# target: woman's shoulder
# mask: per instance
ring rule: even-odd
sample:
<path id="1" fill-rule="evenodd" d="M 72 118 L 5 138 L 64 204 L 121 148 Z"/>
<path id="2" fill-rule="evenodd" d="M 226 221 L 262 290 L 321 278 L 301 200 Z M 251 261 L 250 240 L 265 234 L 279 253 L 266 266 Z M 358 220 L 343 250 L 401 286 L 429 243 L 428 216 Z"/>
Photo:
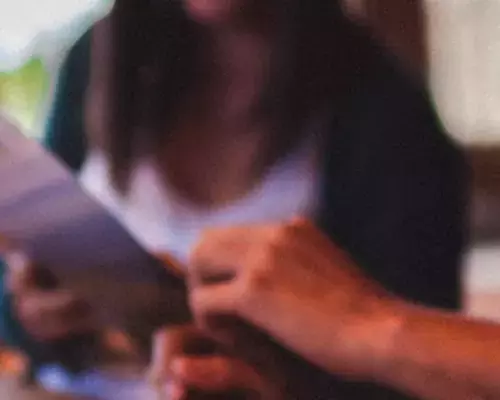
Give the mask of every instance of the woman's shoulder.
<path id="1" fill-rule="evenodd" d="M 353 84 L 343 104 L 332 112 L 335 117 L 328 136 L 334 141 L 337 147 L 342 140 L 346 145 L 359 147 L 363 143 L 373 145 L 373 150 L 383 148 L 396 150 L 400 151 L 407 147 L 415 146 L 436 147 L 458 150 L 448 134 L 438 114 L 429 89 L 423 79 L 408 72 L 397 59 L 383 50 L 379 50 L 373 63 L 358 81 Z"/>
<path id="2" fill-rule="evenodd" d="M 326 161 L 326 177 L 339 176 L 370 176 L 377 180 L 383 179 L 384 173 L 400 169 L 419 171 L 428 170 L 432 165 L 448 175 L 464 177 L 467 173 L 466 161 L 463 151 L 448 133 L 437 112 L 429 92 L 424 83 L 409 73 L 392 57 L 382 53 L 372 68 L 353 88 L 341 109 L 334 110 L 332 120 L 326 133 L 327 137 L 324 149 Z"/>

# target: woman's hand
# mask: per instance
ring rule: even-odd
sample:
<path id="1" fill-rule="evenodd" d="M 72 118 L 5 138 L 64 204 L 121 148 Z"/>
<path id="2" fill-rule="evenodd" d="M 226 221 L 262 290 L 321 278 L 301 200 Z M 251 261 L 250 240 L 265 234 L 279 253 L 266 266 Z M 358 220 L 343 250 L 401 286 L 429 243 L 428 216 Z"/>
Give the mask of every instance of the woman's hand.
<path id="1" fill-rule="evenodd" d="M 42 342 L 47 342 L 63 338 L 72 334 L 91 332 L 95 327 L 92 322 L 92 317 L 89 307 L 83 302 L 70 293 L 64 290 L 43 288 L 37 278 L 39 272 L 23 254 L 17 253 L 6 254 L 7 270 L 7 287 L 12 295 L 14 311 L 23 328 L 35 339 Z"/>
<path id="2" fill-rule="evenodd" d="M 165 392 L 165 397 L 171 399 L 186 399 L 191 398 L 190 394 L 197 393 L 212 395 L 220 400 L 227 393 L 238 393 L 238 398 L 275 400 L 279 398 L 272 392 L 276 389 L 250 366 L 243 361 L 220 352 L 220 346 L 194 326 L 182 326 L 165 329 L 156 334 L 154 339 L 153 354 L 149 377 L 152 382 L 160 391 Z"/>
<path id="3" fill-rule="evenodd" d="M 308 221 L 297 220 L 291 223 L 279 225 L 243 227 L 213 230 L 206 233 L 193 253 L 190 266 L 190 301 L 198 321 L 217 336 L 217 316 L 236 315 L 258 326 L 290 348 L 316 364 L 332 372 L 357 379 L 365 378 L 377 369 L 378 362 L 392 342 L 400 322 L 397 313 L 397 301 L 379 286 L 365 277 L 348 256 L 336 247 Z"/>

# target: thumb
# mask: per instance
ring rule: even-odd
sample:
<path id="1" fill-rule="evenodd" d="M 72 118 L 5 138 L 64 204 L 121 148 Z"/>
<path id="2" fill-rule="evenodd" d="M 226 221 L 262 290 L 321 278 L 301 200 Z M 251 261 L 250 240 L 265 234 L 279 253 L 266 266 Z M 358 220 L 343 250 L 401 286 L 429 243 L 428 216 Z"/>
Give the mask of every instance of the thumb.
<path id="1" fill-rule="evenodd" d="M 5 254 L 4 258 L 7 268 L 7 287 L 10 292 L 17 295 L 36 287 L 36 277 L 35 268 L 32 262 L 25 253 L 17 251 L 12 251 Z"/>

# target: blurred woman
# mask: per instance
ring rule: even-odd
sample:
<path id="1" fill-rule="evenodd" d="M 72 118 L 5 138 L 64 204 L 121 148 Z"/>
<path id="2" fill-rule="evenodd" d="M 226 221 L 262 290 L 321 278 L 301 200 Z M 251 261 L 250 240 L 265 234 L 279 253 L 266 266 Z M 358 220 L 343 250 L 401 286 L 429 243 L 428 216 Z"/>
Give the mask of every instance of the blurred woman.
<path id="1" fill-rule="evenodd" d="M 463 244 L 465 196 L 463 156 L 445 136 L 424 89 L 362 31 L 345 18 L 338 1 L 310 0 L 214 0 L 206 1 L 118 0 L 112 16 L 93 31 L 70 56 L 55 103 L 65 108 L 54 112 L 48 136 L 50 147 L 79 172 L 84 187 L 118 217 L 137 240 L 153 253 L 168 252 L 184 264 L 201 231 L 209 227 L 285 220 L 296 214 L 315 219 L 327 235 L 343 246 L 377 281 L 410 300 L 452 309 L 460 307 L 460 256 Z M 182 341 L 191 334 L 177 334 L 171 364 L 185 363 L 187 373 L 175 383 L 181 393 L 188 385 L 209 391 L 268 387 L 264 377 L 240 360 L 223 357 L 198 357 L 182 355 Z M 396 395 L 379 388 L 342 384 L 318 372 L 306 377 L 321 399 L 343 392 L 345 398 L 389 399 Z M 90 65 L 86 97 L 77 70 Z M 30 316 L 14 308 L 22 327 L 33 326 Z M 74 61 L 91 50 L 90 64 Z M 83 114 L 86 129 L 77 129 Z M 79 107 L 69 109 L 69 98 Z M 215 388 L 213 376 L 220 377 Z M 60 333 L 67 334 L 71 326 Z"/>

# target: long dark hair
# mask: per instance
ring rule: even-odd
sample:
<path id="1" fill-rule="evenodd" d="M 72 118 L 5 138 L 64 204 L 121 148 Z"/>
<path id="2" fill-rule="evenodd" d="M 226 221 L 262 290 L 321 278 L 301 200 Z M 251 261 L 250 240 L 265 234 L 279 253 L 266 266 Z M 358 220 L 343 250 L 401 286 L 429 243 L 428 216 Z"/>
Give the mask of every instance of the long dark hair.
<path id="1" fill-rule="evenodd" d="M 193 84 L 196 77 L 197 58 L 202 41 L 201 29 L 186 16 L 180 0 L 117 0 L 111 17 L 112 55 L 107 62 L 111 63 L 109 110 L 104 143 L 111 157 L 113 181 L 120 190 L 126 190 L 130 171 L 135 157 L 143 150 L 150 152 L 161 148 L 168 140 L 168 133 L 177 121 L 180 100 Z M 312 113 L 327 105 L 334 107 L 345 94 L 351 83 L 369 63 L 371 44 L 368 36 L 346 18 L 337 0 L 267 0 L 279 7 L 278 18 L 280 37 L 274 53 L 267 84 L 256 113 L 270 121 L 275 144 L 273 157 L 277 157 L 297 141 Z"/>

